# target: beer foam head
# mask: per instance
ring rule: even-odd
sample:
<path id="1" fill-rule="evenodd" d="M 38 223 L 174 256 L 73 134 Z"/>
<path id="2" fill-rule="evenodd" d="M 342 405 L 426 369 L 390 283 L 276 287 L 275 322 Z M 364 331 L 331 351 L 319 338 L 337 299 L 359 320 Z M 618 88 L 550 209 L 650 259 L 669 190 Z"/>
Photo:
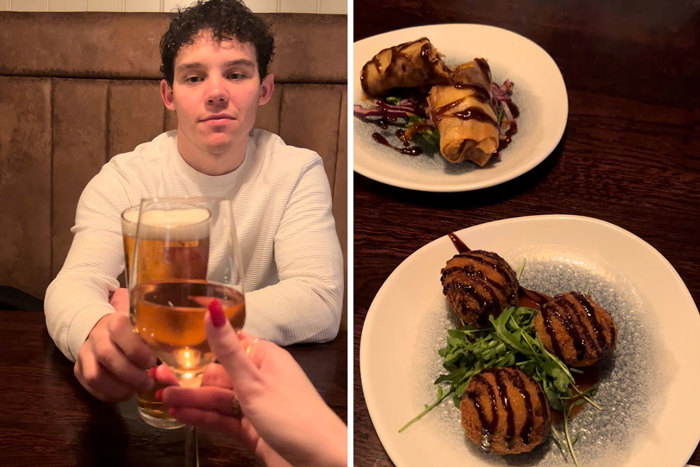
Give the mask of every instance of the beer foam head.
<path id="1" fill-rule="evenodd" d="M 168 209 L 156 209 L 146 210 L 141 217 L 141 238 L 162 239 L 166 236 L 170 239 L 177 240 L 190 240 L 207 238 L 209 234 L 211 216 L 208 209 L 201 207 L 194 207 L 190 208 Z M 136 212 L 138 217 L 138 209 Z"/>
<path id="2" fill-rule="evenodd" d="M 137 225 L 140 207 L 141 206 L 134 206 L 129 208 L 123 212 L 121 217 L 122 221 L 122 233 L 127 236 L 132 236 L 133 238 L 136 234 Z"/>

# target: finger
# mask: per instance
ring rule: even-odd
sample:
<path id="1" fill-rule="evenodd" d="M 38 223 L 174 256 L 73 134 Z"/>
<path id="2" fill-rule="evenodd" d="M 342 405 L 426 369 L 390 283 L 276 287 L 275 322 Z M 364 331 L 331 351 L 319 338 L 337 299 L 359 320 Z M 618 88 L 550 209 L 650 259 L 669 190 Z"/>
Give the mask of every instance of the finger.
<path id="1" fill-rule="evenodd" d="M 106 368 L 102 367 L 90 352 L 83 352 L 83 356 L 77 360 L 74 369 L 74 374 L 84 388 L 93 395 L 99 399 L 106 402 L 114 402 L 127 400 L 133 395 L 134 389 L 121 381 L 109 372 Z"/>
<path id="2" fill-rule="evenodd" d="M 165 364 L 161 364 L 156 367 L 155 375 L 155 379 L 159 382 L 163 384 L 170 385 L 179 385 L 179 382 L 177 378 L 170 368 Z"/>
<path id="3" fill-rule="evenodd" d="M 119 315 L 110 320 L 107 327 L 111 338 L 121 350 L 130 362 L 135 366 L 142 370 L 156 366 L 156 359 L 148 348 L 138 335 L 134 332 L 128 317 Z"/>
<path id="4" fill-rule="evenodd" d="M 205 315 L 205 327 L 208 341 L 213 352 L 216 354 L 219 361 L 225 368 L 230 376 L 234 386 L 243 386 L 256 383 L 260 377 L 258 370 L 249 359 L 229 321 L 224 321 L 223 325 L 219 327 L 213 325 L 210 309 Z"/>
<path id="5" fill-rule="evenodd" d="M 249 333 L 243 330 L 237 330 L 237 335 L 239 339 L 244 346 L 248 345 L 252 342 L 259 340 L 258 336 L 255 335 L 251 333 Z"/>
<path id="6" fill-rule="evenodd" d="M 88 341 L 97 363 L 111 374 L 119 381 L 135 389 L 137 388 L 147 390 L 151 388 L 154 383 L 148 376 L 146 371 L 134 365 L 111 338 L 105 339 L 96 339 Z"/>
<path id="7" fill-rule="evenodd" d="M 110 304 L 116 311 L 121 313 L 128 314 L 129 310 L 129 302 L 128 293 L 127 289 L 123 288 L 117 288 L 113 293 L 110 299 Z"/>
<path id="8" fill-rule="evenodd" d="M 203 429 L 227 434 L 238 438 L 242 438 L 245 440 L 243 431 L 241 425 L 241 419 L 230 416 L 224 416 L 217 412 L 212 412 L 189 407 L 170 407 L 169 411 L 172 416 L 183 423 Z"/>
<path id="9" fill-rule="evenodd" d="M 233 387 L 229 376 L 225 368 L 221 364 L 213 363 L 206 368 L 202 378 L 201 386 L 217 386 L 230 389 Z"/>
<path id="10" fill-rule="evenodd" d="M 83 375 L 82 365 L 80 360 L 77 360 L 74 365 L 73 371 L 76 378 L 78 380 L 82 387 L 99 400 L 107 402 L 113 402 L 111 399 L 100 391 L 94 388 L 88 384 Z"/>
<path id="11" fill-rule="evenodd" d="M 207 386 L 196 388 L 172 387 L 164 388 L 162 395 L 162 401 L 172 408 L 194 408 L 205 411 L 212 411 L 217 412 L 222 415 L 230 417 L 234 416 L 233 401 L 235 396 L 232 390 L 213 386 Z"/>

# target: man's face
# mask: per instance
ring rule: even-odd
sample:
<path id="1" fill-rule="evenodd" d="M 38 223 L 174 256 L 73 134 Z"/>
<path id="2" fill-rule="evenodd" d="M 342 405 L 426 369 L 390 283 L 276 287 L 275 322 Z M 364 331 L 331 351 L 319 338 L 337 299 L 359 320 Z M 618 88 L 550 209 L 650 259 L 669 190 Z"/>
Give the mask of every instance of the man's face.
<path id="1" fill-rule="evenodd" d="M 254 125 L 257 107 L 269 101 L 274 86 L 272 74 L 267 76 L 260 83 L 255 48 L 251 43 L 242 43 L 235 39 L 219 41 L 212 38 L 210 31 L 204 31 L 196 36 L 193 44 L 182 46 L 175 59 L 173 84 L 171 88 L 164 80 L 161 84 L 161 94 L 167 108 L 176 111 L 178 119 L 178 149 L 189 163 L 194 158 L 198 160 L 212 156 L 216 159 L 232 154 L 244 156 L 249 132 Z"/>

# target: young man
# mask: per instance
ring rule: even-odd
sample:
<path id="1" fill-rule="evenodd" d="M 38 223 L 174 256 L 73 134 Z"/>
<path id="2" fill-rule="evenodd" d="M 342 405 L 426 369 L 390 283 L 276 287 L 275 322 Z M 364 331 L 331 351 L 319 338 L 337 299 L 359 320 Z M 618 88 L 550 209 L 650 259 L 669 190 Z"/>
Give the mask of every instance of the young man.
<path id="1" fill-rule="evenodd" d="M 239 239 L 245 267 L 246 305 L 246 331 L 280 344 L 329 341 L 337 335 L 342 304 L 342 258 L 331 211 L 331 195 L 320 157 L 311 151 L 287 146 L 278 136 L 253 128 L 257 107 L 268 102 L 274 89 L 274 76 L 266 72 L 273 52 L 273 39 L 264 23 L 237 0 L 210 0 L 179 12 L 161 41 L 162 69 L 161 96 L 166 107 L 178 115 L 178 130 L 164 133 L 128 153 L 116 156 L 88 183 L 78 203 L 73 243 L 63 268 L 46 291 L 45 308 L 48 331 L 65 356 L 75 361 L 75 376 L 88 391 L 105 402 L 130 399 L 136 389 L 146 389 L 154 383 L 144 370 L 156 364 L 154 358 L 132 330 L 127 314 L 113 310 L 108 297 L 119 286 L 116 278 L 124 268 L 120 213 L 146 197 L 187 196 L 227 197 L 233 200 Z"/>

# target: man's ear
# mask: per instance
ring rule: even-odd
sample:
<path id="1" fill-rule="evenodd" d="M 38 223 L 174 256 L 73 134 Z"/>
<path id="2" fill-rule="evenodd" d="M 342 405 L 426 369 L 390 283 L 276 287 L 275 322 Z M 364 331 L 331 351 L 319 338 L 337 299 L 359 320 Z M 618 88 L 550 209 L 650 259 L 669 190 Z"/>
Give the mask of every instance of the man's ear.
<path id="1" fill-rule="evenodd" d="M 274 75 L 270 73 L 263 78 L 261 85 L 261 91 L 259 99 L 258 105 L 262 105 L 266 104 L 270 100 L 274 90 Z"/>
<path id="2" fill-rule="evenodd" d="M 173 89 L 164 78 L 160 83 L 160 91 L 162 100 L 165 106 L 169 110 L 176 110 L 173 102 Z"/>

